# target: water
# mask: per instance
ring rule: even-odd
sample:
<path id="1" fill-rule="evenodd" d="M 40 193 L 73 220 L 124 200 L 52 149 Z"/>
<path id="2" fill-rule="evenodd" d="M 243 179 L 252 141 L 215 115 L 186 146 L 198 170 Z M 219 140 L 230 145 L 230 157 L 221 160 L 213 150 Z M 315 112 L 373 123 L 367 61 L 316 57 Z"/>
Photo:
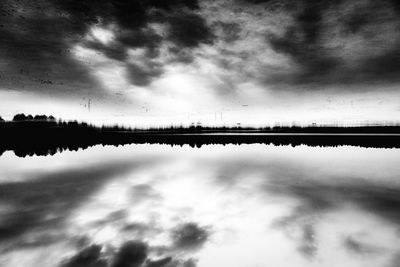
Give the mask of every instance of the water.
<path id="1" fill-rule="evenodd" d="M 132 145 L 122 147 L 98 146 L 83 151 L 59 153 L 53 156 L 17 158 L 11 151 L 0 156 L 0 266 L 10 267 L 83 266 L 209 267 L 322 266 L 399 267 L 400 260 L 400 150 L 347 147 L 330 148 L 253 145 L 204 146 L 200 148 L 174 147 L 159 145 Z"/>

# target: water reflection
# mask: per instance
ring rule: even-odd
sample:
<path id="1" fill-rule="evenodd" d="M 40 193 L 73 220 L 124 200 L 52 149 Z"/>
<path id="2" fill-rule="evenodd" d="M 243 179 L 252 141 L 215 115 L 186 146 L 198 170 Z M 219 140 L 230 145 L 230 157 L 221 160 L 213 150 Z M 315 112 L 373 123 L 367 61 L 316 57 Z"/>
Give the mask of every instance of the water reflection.
<path id="1" fill-rule="evenodd" d="M 342 147 L 335 148 L 281 147 L 258 145 L 228 146 L 210 146 L 199 149 L 171 147 L 159 145 L 134 145 L 121 148 L 109 147 L 96 147 L 84 151 L 67 152 L 50 157 L 19 158 L 7 151 L 0 158 L 0 266 L 108 266 L 117 267 L 132 266 L 157 267 L 232 266 L 400 266 L 400 182 L 398 178 L 400 171 L 400 149 L 389 150 Z"/>

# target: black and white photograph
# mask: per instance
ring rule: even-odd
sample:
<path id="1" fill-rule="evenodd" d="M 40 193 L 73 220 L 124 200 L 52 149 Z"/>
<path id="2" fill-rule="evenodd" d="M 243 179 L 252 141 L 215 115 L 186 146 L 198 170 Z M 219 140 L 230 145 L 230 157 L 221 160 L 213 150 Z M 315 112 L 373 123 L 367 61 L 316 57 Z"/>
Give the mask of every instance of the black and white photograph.
<path id="1" fill-rule="evenodd" d="M 400 2 L 396 0 L 0 0 L 0 267 L 400 267 Z"/>

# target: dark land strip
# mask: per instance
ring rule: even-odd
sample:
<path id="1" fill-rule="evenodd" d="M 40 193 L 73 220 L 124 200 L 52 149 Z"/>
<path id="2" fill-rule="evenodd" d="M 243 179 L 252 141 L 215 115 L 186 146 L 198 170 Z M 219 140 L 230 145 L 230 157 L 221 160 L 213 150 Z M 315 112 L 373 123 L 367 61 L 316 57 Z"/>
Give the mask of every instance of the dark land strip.
<path id="1" fill-rule="evenodd" d="M 137 130 L 127 129 L 119 127 L 96 127 L 85 124 L 76 123 L 61 125 L 55 122 L 40 122 L 18 123 L 4 123 L 0 127 L 0 155 L 11 149 L 19 157 L 38 155 L 50 155 L 67 150 L 75 151 L 79 149 L 84 149 L 96 145 L 112 145 L 116 146 L 130 144 L 162 144 L 174 146 L 190 145 L 192 147 L 200 147 L 204 145 L 220 144 L 224 145 L 233 144 L 237 145 L 246 144 L 261 144 L 281 146 L 296 146 L 303 145 L 321 147 L 354 146 L 370 148 L 400 148 L 400 134 L 399 127 L 387 127 L 385 132 L 384 127 L 358 128 L 335 128 L 328 132 L 326 128 L 291 128 L 281 128 L 265 130 L 230 128 L 202 128 L 204 127 Z"/>

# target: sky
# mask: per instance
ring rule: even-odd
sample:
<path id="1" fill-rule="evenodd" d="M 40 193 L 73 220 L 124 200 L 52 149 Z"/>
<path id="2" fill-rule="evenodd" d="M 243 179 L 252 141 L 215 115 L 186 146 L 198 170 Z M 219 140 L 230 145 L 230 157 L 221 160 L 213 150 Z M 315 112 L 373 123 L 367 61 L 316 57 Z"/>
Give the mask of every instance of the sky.
<path id="1" fill-rule="evenodd" d="M 205 125 L 251 125 L 330 123 L 347 124 L 400 122 L 400 4 L 395 0 L 172 0 L 85 0 L 1 0 L 0 8 L 0 116 L 10 120 L 16 113 L 45 114 L 65 119 L 75 119 L 100 124 L 118 124 L 140 126 L 201 123 Z"/>

